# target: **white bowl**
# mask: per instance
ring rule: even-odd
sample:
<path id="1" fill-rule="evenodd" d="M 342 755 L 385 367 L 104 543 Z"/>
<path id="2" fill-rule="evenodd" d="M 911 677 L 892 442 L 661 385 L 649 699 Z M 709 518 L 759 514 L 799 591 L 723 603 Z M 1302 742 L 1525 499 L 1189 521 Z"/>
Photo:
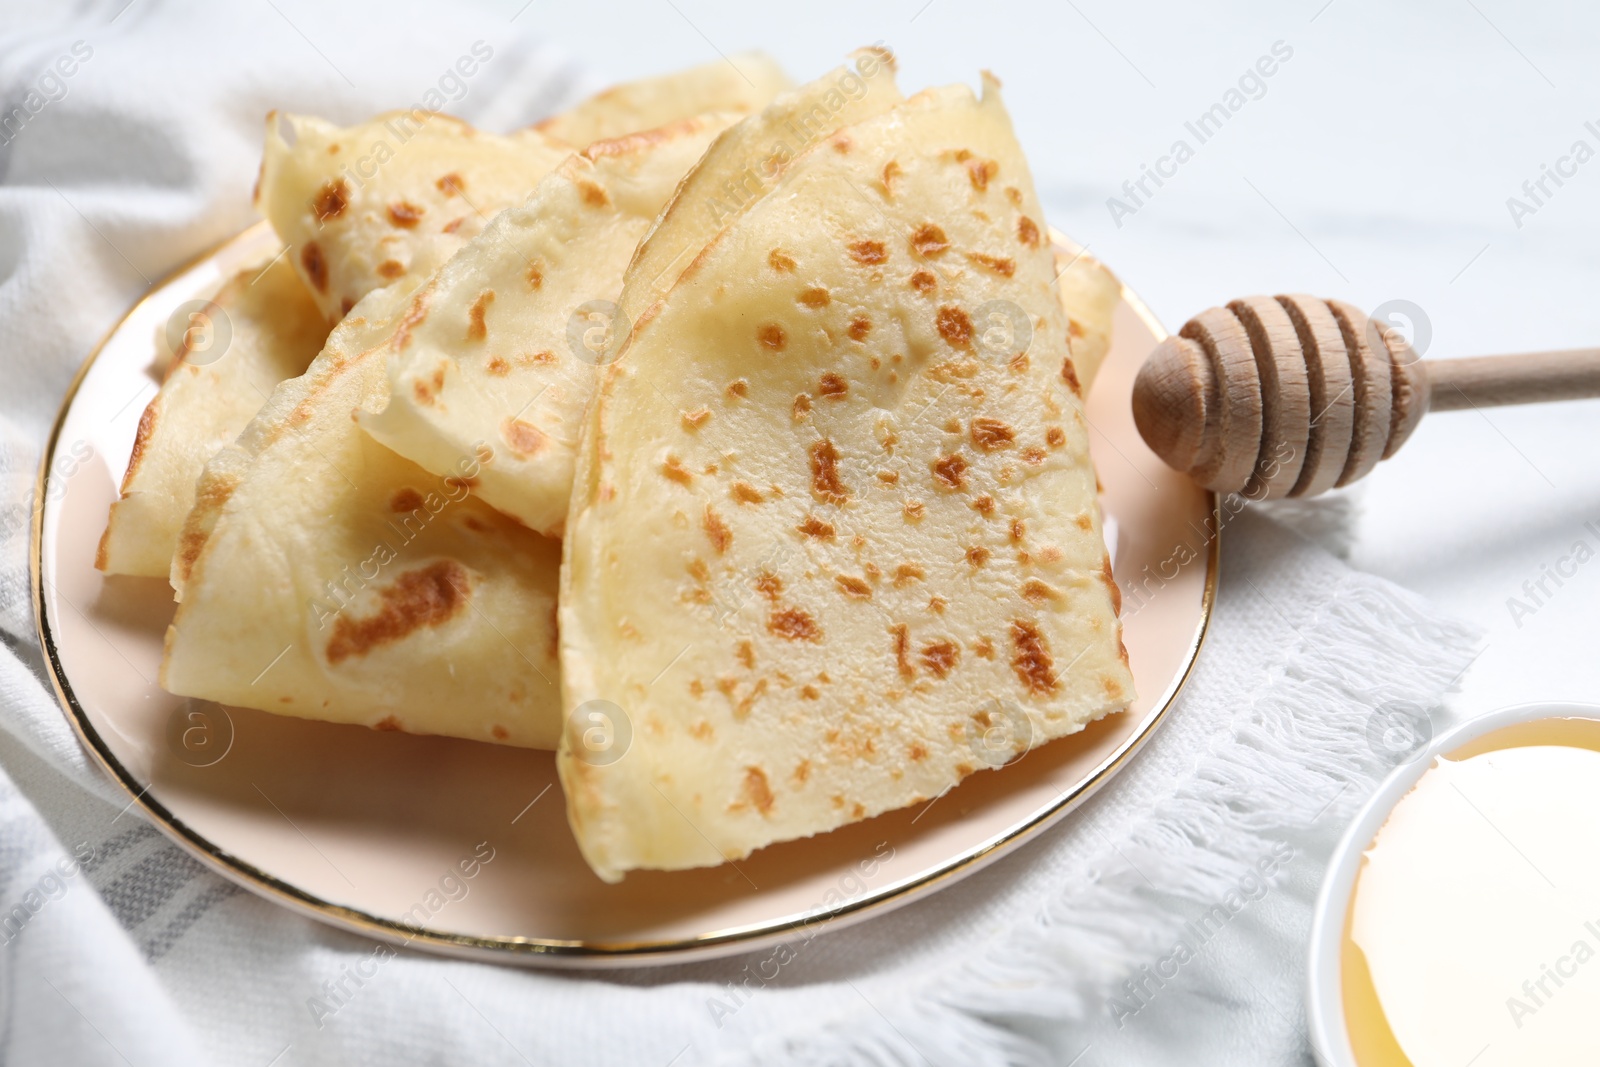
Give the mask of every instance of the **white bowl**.
<path id="1" fill-rule="evenodd" d="M 1314 909 L 1310 940 L 1307 1007 L 1309 1036 L 1316 1060 L 1323 1067 L 1359 1067 L 1348 1033 L 1342 997 L 1341 966 L 1345 921 L 1363 855 L 1399 801 L 1412 789 L 1437 758 L 1503 728 L 1545 719 L 1580 718 L 1600 721 L 1600 705 L 1572 703 L 1532 703 L 1503 708 L 1468 721 L 1433 740 L 1388 777 L 1360 811 L 1335 848 Z"/>

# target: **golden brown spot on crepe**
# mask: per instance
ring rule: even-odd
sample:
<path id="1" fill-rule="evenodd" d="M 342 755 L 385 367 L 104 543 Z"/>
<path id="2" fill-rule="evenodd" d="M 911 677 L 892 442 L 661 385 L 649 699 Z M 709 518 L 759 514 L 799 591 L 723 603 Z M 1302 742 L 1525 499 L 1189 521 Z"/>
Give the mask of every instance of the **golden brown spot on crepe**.
<path id="1" fill-rule="evenodd" d="M 1072 359 L 1070 355 L 1062 360 L 1061 377 L 1074 394 L 1081 397 L 1082 393 L 1080 382 L 1076 374 Z"/>
<path id="2" fill-rule="evenodd" d="M 1020 542 L 1026 534 L 1026 524 L 1021 518 L 1012 520 L 1009 531 L 1012 542 Z"/>
<path id="3" fill-rule="evenodd" d="M 709 419 L 710 413 L 708 408 L 703 407 L 693 411 L 683 412 L 681 416 L 682 425 L 687 430 L 695 430 Z"/>
<path id="4" fill-rule="evenodd" d="M 808 779 L 811 767 L 810 760 L 802 759 L 796 766 L 791 776 L 796 785 L 803 785 Z M 807 686 L 806 690 L 810 691 L 811 698 L 815 699 L 816 693 L 815 687 Z"/>
<path id="5" fill-rule="evenodd" d="M 1073 519 L 1075 523 L 1081 530 L 1088 531 L 1092 529 L 1092 517 L 1086 513 L 1077 516 Z"/>
<path id="6" fill-rule="evenodd" d="M 756 578 L 753 583 L 754 587 L 759 594 L 775 604 L 783 591 L 783 584 L 781 578 L 769 571 L 763 570 Z"/>
<path id="7" fill-rule="evenodd" d="M 537 264 L 529 264 L 526 273 L 526 278 L 530 289 L 537 290 L 542 287 L 543 277 L 541 267 Z"/>
<path id="8" fill-rule="evenodd" d="M 947 604 L 944 598 L 935 594 L 930 599 L 926 608 L 931 612 L 937 614 L 943 614 Z"/>
<path id="9" fill-rule="evenodd" d="M 765 774 L 759 767 L 747 767 L 742 789 L 743 800 L 765 815 L 770 812 L 775 799 Z"/>
<path id="10" fill-rule="evenodd" d="M 510 734 L 504 726 L 497 724 L 492 727 L 491 732 L 492 736 L 497 740 L 503 741 L 509 738 Z"/>
<path id="11" fill-rule="evenodd" d="M 928 756 L 928 751 L 925 746 L 919 743 L 913 743 L 908 750 L 908 756 L 914 762 L 919 762 Z"/>
<path id="12" fill-rule="evenodd" d="M 764 498 L 758 489 L 746 482 L 741 481 L 733 483 L 730 489 L 731 495 L 740 503 L 753 503 L 758 504 L 763 502 Z"/>
<path id="13" fill-rule="evenodd" d="M 969 179 L 974 189 L 981 191 L 985 191 L 989 183 L 999 172 L 999 164 L 993 160 L 970 159 L 966 163 Z"/>
<path id="14" fill-rule="evenodd" d="M 391 497 L 390 502 L 391 510 L 396 513 L 406 513 L 413 512 L 423 506 L 424 498 L 415 488 L 404 487 L 396 491 Z"/>
<path id="15" fill-rule="evenodd" d="M 838 453 L 831 440 L 825 438 L 812 444 L 809 450 L 813 495 L 822 501 L 842 506 L 848 498 L 848 492 L 840 481 L 837 467 Z"/>
<path id="16" fill-rule="evenodd" d="M 924 568 L 918 564 L 909 562 L 898 565 L 895 571 L 894 580 L 897 587 L 913 580 L 922 580 L 925 576 Z"/>
<path id="17" fill-rule="evenodd" d="M 738 379 L 728 384 L 726 388 L 726 393 L 731 397 L 745 397 L 748 392 L 748 384 L 746 380 L 742 379 Z"/>
<path id="18" fill-rule="evenodd" d="M 871 586 L 863 578 L 847 575 L 836 575 L 835 580 L 842 592 L 849 596 L 863 598 L 870 598 L 872 594 Z"/>
<path id="19" fill-rule="evenodd" d="M 392 583 L 378 590 L 379 606 L 375 614 L 358 618 L 348 612 L 338 615 L 326 651 L 328 663 L 336 664 L 354 655 L 363 655 L 373 648 L 399 640 L 424 627 L 435 628 L 445 623 L 465 608 L 470 595 L 468 571 L 454 560 L 441 560 L 422 568 L 403 573 Z"/>
<path id="20" fill-rule="evenodd" d="M 693 476 L 680 458 L 674 454 L 669 453 L 663 462 L 661 469 L 664 476 L 685 486 L 691 485 Z"/>
<path id="21" fill-rule="evenodd" d="M 965 311 L 957 307 L 946 306 L 939 309 L 936 316 L 936 324 L 938 332 L 947 343 L 956 348 L 968 348 L 973 332 L 972 323 Z"/>
<path id="22" fill-rule="evenodd" d="M 409 202 L 404 200 L 392 202 L 387 206 L 387 214 L 390 221 L 394 226 L 402 228 L 413 228 L 418 224 L 425 214 L 425 209 Z"/>
<path id="23" fill-rule="evenodd" d="M 436 181 L 436 187 L 447 197 L 451 197 L 465 191 L 466 184 L 460 173 L 452 172 L 443 176 Z"/>
<path id="24" fill-rule="evenodd" d="M 935 275 L 927 270 L 919 270 L 911 275 L 910 284 L 915 291 L 925 294 L 931 292 L 936 288 L 937 282 Z"/>
<path id="25" fill-rule="evenodd" d="M 1068 335 L 1069 339 L 1075 339 L 1083 337 L 1085 333 L 1084 329 L 1077 319 L 1068 318 Z"/>
<path id="26" fill-rule="evenodd" d="M 923 258 L 936 258 L 948 250 L 950 246 L 947 236 L 940 226 L 930 222 L 920 226 L 910 237 L 910 246 L 913 252 Z"/>
<path id="27" fill-rule="evenodd" d="M 205 512 L 217 512 L 225 505 L 239 484 L 237 477 L 228 476 L 204 477 L 197 485 L 195 510 Z M 186 579 L 190 576 L 193 566 L 208 540 L 209 533 L 202 530 L 186 529 L 180 537 L 177 559 L 181 575 Z"/>
<path id="28" fill-rule="evenodd" d="M 844 378 L 837 374 L 832 372 L 823 374 L 819 380 L 818 392 L 824 399 L 835 400 L 842 400 L 848 393 L 848 385 Z"/>
<path id="29" fill-rule="evenodd" d="M 487 307 L 495 300 L 495 294 L 493 290 L 487 289 L 481 292 L 469 309 L 469 321 L 467 333 L 467 340 L 483 340 L 486 336 L 486 325 L 485 318 Z"/>
<path id="30" fill-rule="evenodd" d="M 547 435 L 531 424 L 517 418 L 508 418 L 502 424 L 500 430 L 502 438 L 518 455 L 530 456 L 540 451 L 548 441 Z"/>
<path id="31" fill-rule="evenodd" d="M 327 264 L 319 245 L 314 241 L 308 241 L 302 249 L 300 260 L 303 268 L 314 289 L 323 294 L 327 291 L 328 279 Z"/>
<path id="32" fill-rule="evenodd" d="M 959 659 L 959 647 L 952 642 L 942 641 L 928 644 L 922 650 L 921 657 L 925 666 L 938 677 L 942 678 L 946 677 Z"/>
<path id="33" fill-rule="evenodd" d="M 991 517 L 995 510 L 995 502 L 990 494 L 983 494 L 974 500 L 971 506 L 981 514 L 986 517 Z"/>
<path id="34" fill-rule="evenodd" d="M 909 659 L 909 631 L 907 626 L 901 624 L 892 628 L 891 632 L 894 636 L 894 647 L 898 672 L 903 676 L 909 678 L 915 676 L 915 670 Z"/>
<path id="35" fill-rule="evenodd" d="M 1035 465 L 1042 463 L 1048 455 L 1044 449 L 1037 447 L 1031 447 L 1024 450 L 1022 454 L 1025 461 Z"/>
<path id="36" fill-rule="evenodd" d="M 967 461 L 959 454 L 951 454 L 940 457 L 933 463 L 932 468 L 935 477 L 948 488 L 954 490 L 962 489 L 965 483 L 964 476 L 968 468 Z"/>
<path id="37" fill-rule="evenodd" d="M 1021 592 L 1026 600 L 1037 604 L 1048 599 L 1056 599 L 1059 595 L 1057 591 L 1046 583 L 1038 579 L 1029 579 L 1022 585 Z"/>
<path id="38" fill-rule="evenodd" d="M 712 506 L 707 504 L 703 513 L 703 527 L 713 546 L 719 554 L 725 553 L 731 543 L 732 537 L 730 530 Z"/>
<path id="39" fill-rule="evenodd" d="M 431 380 L 417 378 L 413 383 L 413 393 L 417 402 L 426 406 L 431 406 L 434 402 L 437 391 L 442 387 L 442 371 L 437 371 Z"/>
<path id="40" fill-rule="evenodd" d="M 903 506 L 903 512 L 908 521 L 916 521 L 921 519 L 925 512 L 925 506 L 921 501 L 913 499 L 908 499 Z"/>
<path id="41" fill-rule="evenodd" d="M 490 375 L 498 377 L 504 377 L 508 375 L 511 368 L 509 363 L 501 357 L 498 356 L 491 359 L 486 366 L 487 371 Z"/>
<path id="42" fill-rule="evenodd" d="M 1000 275 L 1008 278 L 1014 275 L 1016 268 L 1015 261 L 1009 258 L 992 256 L 982 253 L 973 252 L 966 255 L 967 259 Z"/>
<path id="43" fill-rule="evenodd" d="M 767 620 L 767 629 L 774 634 L 789 640 L 804 641 L 815 643 L 821 640 L 822 632 L 815 620 L 802 609 L 791 608 L 775 612 Z"/>
<path id="44" fill-rule="evenodd" d="M 136 437 L 127 469 L 130 473 L 136 471 L 141 464 L 146 448 L 154 433 L 158 417 L 156 406 L 153 401 L 142 412 L 136 432 Z"/>
<path id="45" fill-rule="evenodd" d="M 815 309 L 827 306 L 831 301 L 831 296 L 827 288 L 813 287 L 804 290 L 798 295 L 797 300 L 806 306 Z"/>
<path id="46" fill-rule="evenodd" d="M 886 197 L 893 198 L 893 186 L 896 179 L 900 177 L 903 172 L 897 161 L 891 160 L 882 167 L 881 181 Z"/>
<path id="47" fill-rule="evenodd" d="M 803 686 L 801 692 L 802 698 L 814 700 L 819 698 L 820 694 L 819 690 L 814 685 L 808 684 Z"/>
<path id="48" fill-rule="evenodd" d="M 1005 197 L 1015 206 L 1020 207 L 1022 203 L 1022 193 L 1016 186 L 1007 186 L 1004 190 Z"/>
<path id="49" fill-rule="evenodd" d="M 405 273 L 405 266 L 395 259 L 385 259 L 377 265 L 376 270 L 379 276 L 387 280 L 396 279 Z"/>
<path id="50" fill-rule="evenodd" d="M 1021 243 L 1029 247 L 1038 247 L 1040 243 L 1040 232 L 1037 224 L 1027 216 L 1020 216 L 1017 223 L 1018 238 Z"/>
<path id="51" fill-rule="evenodd" d="M 900 475 L 898 471 L 884 469 L 877 472 L 878 479 L 887 485 L 894 485 L 898 483 Z"/>
<path id="52" fill-rule="evenodd" d="M 696 720 L 689 729 L 689 734 L 699 740 L 708 740 L 714 735 L 713 727 L 706 719 L 702 718 Z M 694 696 L 703 695 L 703 685 L 697 681 L 690 686 Z M 699 685 L 699 691 L 694 693 L 694 686 Z"/>
<path id="53" fill-rule="evenodd" d="M 847 333 L 850 338 L 858 342 L 864 341 L 870 333 L 872 325 L 869 317 L 861 315 L 854 318 L 847 329 Z"/>
<path id="54" fill-rule="evenodd" d="M 803 421 L 808 415 L 812 406 L 812 397 L 806 393 L 801 393 L 796 396 L 792 406 L 792 420 L 797 421 Z"/>
<path id="55" fill-rule="evenodd" d="M 871 240 L 859 240 L 848 245 L 848 251 L 857 264 L 865 266 L 883 264 L 887 259 L 887 253 L 883 242 Z"/>
<path id="56" fill-rule="evenodd" d="M 1057 546 L 1051 545 L 1046 545 L 1041 549 L 1040 554 L 1041 558 L 1046 562 L 1052 563 L 1060 561 L 1062 557 L 1062 552 Z"/>
<path id="57" fill-rule="evenodd" d="M 833 525 L 814 516 L 807 516 L 803 523 L 796 527 L 796 530 L 806 536 L 824 540 L 832 540 L 836 534 Z"/>
<path id="58" fill-rule="evenodd" d="M 584 203 L 593 207 L 603 207 L 610 203 L 609 197 L 602 187 L 592 181 L 584 180 L 578 183 L 581 196 Z"/>
<path id="59" fill-rule="evenodd" d="M 980 636 L 974 644 L 974 654 L 984 659 L 992 659 L 994 654 L 994 647 L 992 642 L 987 636 Z"/>
<path id="60" fill-rule="evenodd" d="M 987 417 L 973 418 L 971 425 L 971 436 L 974 444 L 984 451 L 991 451 L 1007 447 L 1015 440 L 1015 432 L 1009 425 L 998 419 Z"/>
<path id="61" fill-rule="evenodd" d="M 1064 445 L 1065 441 L 1065 434 L 1062 428 L 1058 426 L 1053 426 L 1048 428 L 1046 435 L 1047 443 L 1052 447 L 1058 448 Z"/>
<path id="62" fill-rule="evenodd" d="M 1053 667 L 1053 662 L 1045 639 L 1034 624 L 1020 620 L 1014 620 L 1011 625 L 1011 637 L 1015 652 L 1011 664 L 1018 677 L 1031 693 L 1042 694 L 1054 692 L 1059 686 Z"/>
<path id="63" fill-rule="evenodd" d="M 1108 590 L 1112 603 L 1114 614 L 1119 613 L 1121 605 L 1121 594 L 1120 589 L 1114 577 L 1109 557 L 1103 557 L 1102 564 L 1102 579 Z"/>
<path id="64" fill-rule="evenodd" d="M 375 723 L 373 727 L 376 730 L 390 732 L 401 731 L 403 727 L 399 719 L 393 715 L 389 715 Z"/>
<path id="65" fill-rule="evenodd" d="M 733 710 L 736 717 L 741 719 L 747 716 L 757 698 L 766 692 L 769 684 L 768 679 L 760 678 L 746 694 L 737 701 Z"/>
<path id="66" fill-rule="evenodd" d="M 697 557 L 688 564 L 687 568 L 690 574 L 699 581 L 703 582 L 708 580 L 710 576 L 709 569 L 705 562 L 701 559 Z"/>
<path id="67" fill-rule="evenodd" d="M 769 254 L 768 259 L 769 265 L 775 270 L 781 272 L 793 272 L 796 267 L 796 262 L 790 255 L 780 249 L 773 249 Z"/>
<path id="68" fill-rule="evenodd" d="M 852 806 L 852 817 L 856 819 L 860 819 L 864 817 L 866 813 L 866 807 L 862 804 L 858 802 Z"/>
<path id="69" fill-rule="evenodd" d="M 319 225 L 341 216 L 348 206 L 349 191 L 347 183 L 341 178 L 326 182 L 317 193 L 312 203 L 313 212 Z"/>
<path id="70" fill-rule="evenodd" d="M 841 154 L 847 154 L 852 146 L 852 143 L 849 137 L 843 134 L 840 134 L 831 140 L 831 147 L 837 152 Z"/>
<path id="71" fill-rule="evenodd" d="M 736 649 L 736 654 L 741 663 L 748 669 L 754 669 L 754 657 L 753 646 L 749 640 L 742 640 L 738 642 Z"/>
<path id="72" fill-rule="evenodd" d="M 445 224 L 440 230 L 446 234 L 455 234 L 466 220 L 466 216 L 461 216 Z"/>
<path id="73" fill-rule="evenodd" d="M 966 550 L 965 557 L 970 566 L 982 567 L 989 559 L 991 555 L 990 550 L 982 546 L 971 546 Z"/>
<path id="74" fill-rule="evenodd" d="M 780 351 L 785 348 L 787 339 L 785 330 L 777 323 L 767 323 L 757 329 L 757 339 L 762 346 L 773 351 Z"/>

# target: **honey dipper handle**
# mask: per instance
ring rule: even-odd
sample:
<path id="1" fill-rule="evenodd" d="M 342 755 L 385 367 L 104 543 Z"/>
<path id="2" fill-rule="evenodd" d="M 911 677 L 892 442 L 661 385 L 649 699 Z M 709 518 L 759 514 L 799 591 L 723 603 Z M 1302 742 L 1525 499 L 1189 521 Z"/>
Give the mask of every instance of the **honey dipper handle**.
<path id="1" fill-rule="evenodd" d="M 1444 411 L 1571 399 L 1600 397 L 1600 349 L 1589 348 L 1521 354 L 1424 361 L 1432 411 Z"/>

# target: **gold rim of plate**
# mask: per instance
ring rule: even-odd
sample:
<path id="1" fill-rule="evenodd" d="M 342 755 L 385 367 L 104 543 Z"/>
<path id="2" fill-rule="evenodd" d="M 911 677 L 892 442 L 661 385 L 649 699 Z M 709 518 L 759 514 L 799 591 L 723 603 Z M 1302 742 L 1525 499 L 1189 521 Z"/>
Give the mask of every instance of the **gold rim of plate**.
<path id="1" fill-rule="evenodd" d="M 108 342 L 140 308 L 181 275 L 231 247 L 254 239 L 267 224 L 262 221 L 179 266 L 157 283 L 102 336 L 70 382 L 41 457 L 35 488 L 30 549 L 30 583 L 36 631 L 57 697 L 77 737 L 115 784 L 162 832 L 230 881 L 302 914 L 391 943 L 402 943 L 456 956 L 625 963 L 685 962 L 684 956 L 739 942 L 754 950 L 797 929 L 814 926 L 836 929 L 931 891 L 1014 849 L 1060 820 L 1126 764 L 1150 738 L 1189 679 L 1209 628 L 1219 576 L 1223 521 L 1217 494 L 1207 494 L 1216 532 L 1210 539 L 1200 619 L 1184 657 L 1183 667 L 1134 732 L 1090 774 L 1056 800 L 996 838 L 967 849 L 934 868 L 864 895 L 836 908 L 670 940 L 595 942 L 526 937 L 465 935 L 400 923 L 312 895 L 233 855 L 185 824 L 126 769 L 94 728 L 67 679 L 44 607 L 43 524 L 48 474 L 65 420 L 83 382 Z M 1118 279 L 1120 297 L 1160 341 L 1169 334 L 1141 299 Z M 1055 246 L 1082 256 L 1084 248 L 1052 227 L 1047 231 Z"/>

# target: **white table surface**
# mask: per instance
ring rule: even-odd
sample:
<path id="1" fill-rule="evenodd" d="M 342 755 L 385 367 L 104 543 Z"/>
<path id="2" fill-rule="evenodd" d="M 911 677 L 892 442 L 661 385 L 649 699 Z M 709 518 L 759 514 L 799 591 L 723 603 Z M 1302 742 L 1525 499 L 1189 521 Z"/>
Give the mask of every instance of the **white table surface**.
<path id="1" fill-rule="evenodd" d="M 684 0 L 535 7 L 526 12 L 606 80 L 760 46 L 774 53 L 798 80 L 817 75 L 855 45 L 883 40 L 899 53 L 903 89 L 998 73 L 1052 223 L 1086 243 L 1137 290 L 1171 329 L 1208 306 L 1253 293 L 1300 291 L 1345 298 L 1368 310 L 1394 298 L 1415 302 L 1432 323 L 1431 358 L 1600 344 L 1600 156 L 1586 163 L 1518 228 L 1506 202 L 1583 139 L 1600 154 L 1600 77 L 1595 62 L 1600 9 L 1575 2 L 1522 5 L 1500 0 L 1438 0 L 1396 6 L 1368 0 L 1119 4 L 1110 0 L 830 2 L 778 6 Z M 1600 532 L 1600 453 L 1600 400 L 1431 416 L 1399 456 L 1379 467 L 1362 489 L 1351 562 L 1421 593 L 1485 630 L 1486 645 L 1441 720 L 1535 699 L 1600 700 Z M 1279 40 L 1294 54 L 1204 145 L 1184 129 Z M 1196 153 L 1133 215 L 1115 224 L 1105 202 L 1183 137 Z M 1580 540 L 1597 553 L 1530 615 L 1515 620 L 1506 602 L 1558 561 Z"/>

